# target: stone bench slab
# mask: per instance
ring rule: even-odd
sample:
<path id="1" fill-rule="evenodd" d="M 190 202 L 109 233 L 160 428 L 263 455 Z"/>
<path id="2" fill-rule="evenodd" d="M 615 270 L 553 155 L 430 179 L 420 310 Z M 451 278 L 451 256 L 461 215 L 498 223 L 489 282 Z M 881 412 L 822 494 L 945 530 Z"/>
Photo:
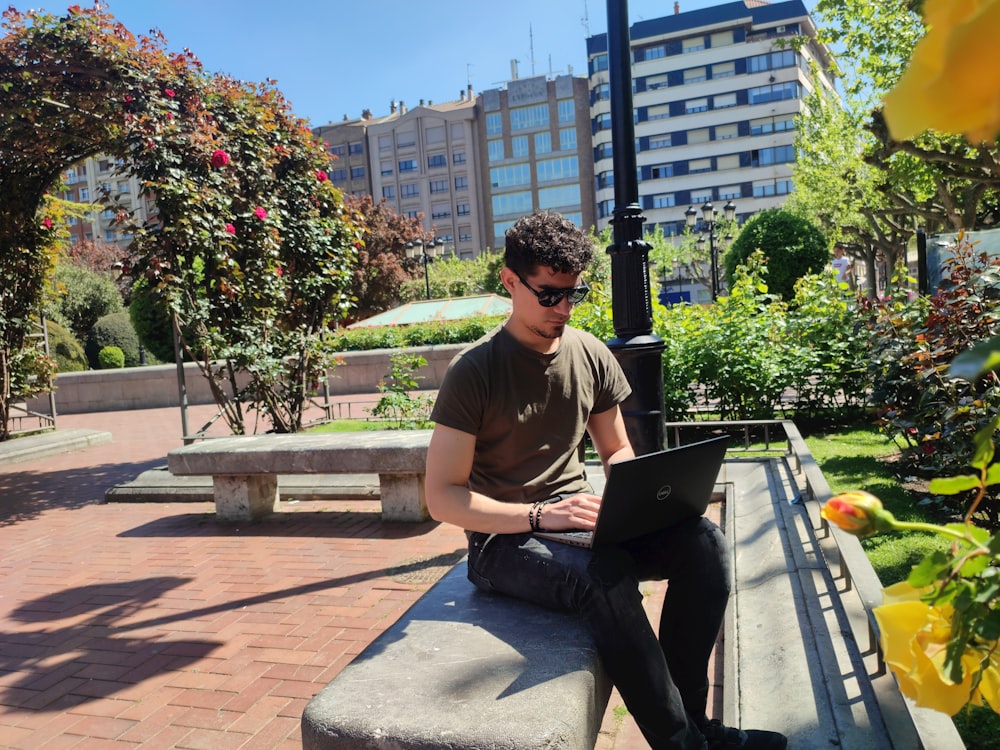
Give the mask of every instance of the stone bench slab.
<path id="1" fill-rule="evenodd" d="M 576 619 L 509 598 L 480 593 L 466 578 L 466 563 L 461 562 L 415 604 L 406 614 L 367 648 L 307 705 L 302 720 L 303 750 L 422 750 L 432 748 L 475 748 L 479 750 L 576 750 L 594 747 L 611 688 L 588 634 Z"/>

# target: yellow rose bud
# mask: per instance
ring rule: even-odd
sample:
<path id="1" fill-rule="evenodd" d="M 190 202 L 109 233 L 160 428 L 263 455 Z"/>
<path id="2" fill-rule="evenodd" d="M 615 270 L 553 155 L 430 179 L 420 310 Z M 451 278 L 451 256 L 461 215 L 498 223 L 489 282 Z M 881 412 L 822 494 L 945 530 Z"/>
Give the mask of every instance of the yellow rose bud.
<path id="1" fill-rule="evenodd" d="M 880 500 L 870 493 L 857 490 L 839 494 L 827 501 L 821 509 L 821 516 L 848 533 L 861 537 L 869 536 L 882 531 L 891 530 L 895 524 L 895 520 L 891 513 L 885 511 Z"/>

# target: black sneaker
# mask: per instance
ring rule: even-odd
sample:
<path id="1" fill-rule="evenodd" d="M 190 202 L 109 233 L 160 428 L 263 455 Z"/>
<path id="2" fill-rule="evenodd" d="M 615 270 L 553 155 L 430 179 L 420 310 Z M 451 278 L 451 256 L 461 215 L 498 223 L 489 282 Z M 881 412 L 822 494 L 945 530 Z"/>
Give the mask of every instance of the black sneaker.
<path id="1" fill-rule="evenodd" d="M 763 730 L 743 730 L 724 726 L 719 720 L 712 720 L 701 729 L 706 740 L 708 750 L 785 750 L 787 743 L 787 738 L 780 733 Z"/>

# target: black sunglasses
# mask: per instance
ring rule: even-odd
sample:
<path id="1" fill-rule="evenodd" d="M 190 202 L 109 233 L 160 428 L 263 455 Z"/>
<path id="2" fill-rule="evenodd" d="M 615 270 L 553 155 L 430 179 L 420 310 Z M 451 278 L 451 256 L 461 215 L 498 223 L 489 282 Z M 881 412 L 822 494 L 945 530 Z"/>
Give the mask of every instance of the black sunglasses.
<path id="1" fill-rule="evenodd" d="M 585 284 L 581 286 L 564 288 L 559 289 L 551 288 L 543 289 L 539 291 L 531 287 L 524 279 L 519 272 L 514 271 L 520 282 L 537 298 L 540 305 L 544 307 L 552 307 L 558 304 L 566 297 L 572 305 L 578 304 L 585 299 L 591 288 Z"/>

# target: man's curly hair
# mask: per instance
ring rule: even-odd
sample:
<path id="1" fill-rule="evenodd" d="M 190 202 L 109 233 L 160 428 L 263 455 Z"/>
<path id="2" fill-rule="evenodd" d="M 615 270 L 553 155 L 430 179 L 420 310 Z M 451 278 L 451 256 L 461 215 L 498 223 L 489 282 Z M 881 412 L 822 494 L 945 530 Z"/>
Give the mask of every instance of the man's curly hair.
<path id="1" fill-rule="evenodd" d="M 589 266 L 593 258 L 594 249 L 591 239 L 579 228 L 556 212 L 540 211 L 523 217 L 507 230 L 505 237 L 505 264 L 514 271 L 524 275 L 531 275 L 538 266 L 546 266 L 558 273 L 579 274 Z"/>

